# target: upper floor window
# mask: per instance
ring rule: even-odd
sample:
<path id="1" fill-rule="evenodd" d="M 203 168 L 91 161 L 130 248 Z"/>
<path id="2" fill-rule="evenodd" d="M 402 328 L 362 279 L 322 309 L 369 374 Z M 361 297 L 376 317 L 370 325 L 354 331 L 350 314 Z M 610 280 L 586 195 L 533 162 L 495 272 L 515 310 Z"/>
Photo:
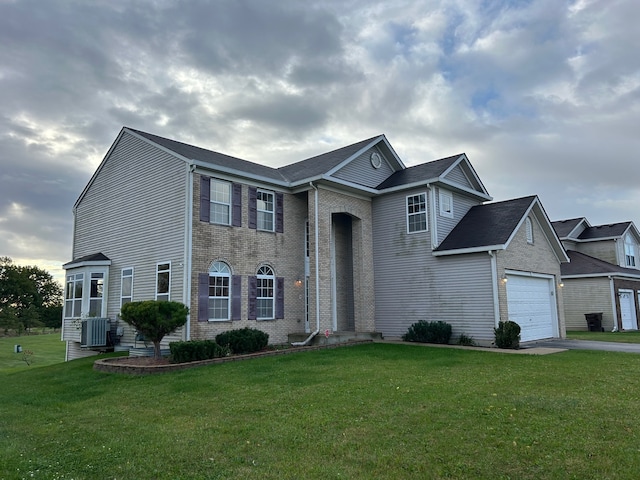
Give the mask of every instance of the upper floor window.
<path id="1" fill-rule="evenodd" d="M 427 218 L 426 197 L 426 193 L 414 195 L 407 197 L 407 229 L 409 233 L 427 231 Z"/>
<path id="2" fill-rule="evenodd" d="M 132 301 L 133 297 L 133 268 L 123 268 L 121 274 L 121 306 Z"/>
<path id="3" fill-rule="evenodd" d="M 256 202 L 257 214 L 257 228 L 261 230 L 274 231 L 274 213 L 275 209 L 274 194 L 275 193 L 261 190 L 257 190 Z"/>
<path id="4" fill-rule="evenodd" d="M 262 266 L 258 269 L 257 276 L 256 304 L 257 312 L 257 319 L 274 319 L 274 294 L 275 278 L 273 270 L 268 266 Z"/>
<path id="5" fill-rule="evenodd" d="M 209 270 L 209 287 L 208 320 L 230 320 L 230 315 L 231 294 L 230 289 L 231 271 L 228 265 L 224 262 L 216 261 L 211 266 Z"/>
<path id="6" fill-rule="evenodd" d="M 445 190 L 440 190 L 440 216 L 446 217 L 453 218 L 453 195 Z"/>
<path id="7" fill-rule="evenodd" d="M 532 222 L 529 216 L 525 219 L 526 237 L 527 241 L 530 245 L 534 243 L 533 228 Z"/>
<path id="8" fill-rule="evenodd" d="M 636 267 L 637 264 L 635 256 L 636 247 L 635 243 L 632 238 L 628 233 L 625 237 L 625 265 L 628 267 Z"/>
<path id="9" fill-rule="evenodd" d="M 227 225 L 231 224 L 231 183 L 214 179 L 210 179 L 210 222 Z"/>
<path id="10" fill-rule="evenodd" d="M 157 264 L 156 281 L 156 300 L 163 300 L 168 301 L 170 298 L 170 283 L 171 269 L 171 265 L 168 261 L 168 263 L 163 263 Z"/>

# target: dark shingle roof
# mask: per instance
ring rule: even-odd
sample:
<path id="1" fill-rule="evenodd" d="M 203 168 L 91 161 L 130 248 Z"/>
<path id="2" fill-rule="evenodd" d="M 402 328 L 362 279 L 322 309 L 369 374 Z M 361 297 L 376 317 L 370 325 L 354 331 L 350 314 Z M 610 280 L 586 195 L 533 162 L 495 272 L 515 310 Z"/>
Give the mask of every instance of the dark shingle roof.
<path id="1" fill-rule="evenodd" d="M 579 235 L 578 239 L 583 240 L 588 240 L 618 237 L 622 236 L 632 223 L 630 222 L 622 222 L 613 224 L 595 226 L 587 228 Z"/>
<path id="2" fill-rule="evenodd" d="M 538 197 L 534 196 L 528 196 L 522 198 L 474 206 L 469 211 L 454 228 L 441 244 L 434 251 L 443 251 L 475 248 L 506 244 L 532 203 Z"/>
<path id="3" fill-rule="evenodd" d="M 354 154 L 375 140 L 383 136 L 380 135 L 322 154 L 285 166 L 279 168 L 278 170 L 283 177 L 293 182 L 320 175 L 329 171 Z"/>
<path id="4" fill-rule="evenodd" d="M 561 264 L 561 276 L 586 275 L 596 275 L 601 274 L 605 275 L 614 274 L 625 274 L 640 277 L 640 270 L 625 268 L 573 250 L 568 250 L 567 253 L 570 259 L 570 263 Z"/>
<path id="5" fill-rule="evenodd" d="M 436 178 L 443 174 L 462 154 L 452 156 L 411 167 L 397 171 L 376 187 L 378 190 L 425 181 Z"/>
<path id="6" fill-rule="evenodd" d="M 557 235 L 561 238 L 566 237 L 578 224 L 584 220 L 584 218 L 573 218 L 575 219 L 570 219 L 552 222 L 552 225 Z"/>
<path id="7" fill-rule="evenodd" d="M 92 254 L 84 256 L 74 259 L 70 262 L 63 265 L 64 269 L 66 266 L 85 262 L 95 262 L 110 261 L 110 259 L 102 253 L 100 252 L 98 253 Z"/>
<path id="8" fill-rule="evenodd" d="M 129 128 L 128 129 L 188 159 L 196 160 L 258 176 L 260 176 L 279 181 L 287 180 L 277 171 L 277 169 L 234 157 L 191 145 L 180 142 L 137 130 Z"/>

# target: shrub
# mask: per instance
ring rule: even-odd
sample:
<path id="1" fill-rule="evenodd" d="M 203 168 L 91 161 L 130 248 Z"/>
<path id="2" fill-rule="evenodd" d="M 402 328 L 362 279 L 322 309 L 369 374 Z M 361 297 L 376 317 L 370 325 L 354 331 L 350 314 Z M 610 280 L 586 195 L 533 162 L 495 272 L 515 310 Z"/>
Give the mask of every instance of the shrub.
<path id="1" fill-rule="evenodd" d="M 458 345 L 467 346 L 475 346 L 475 342 L 473 338 L 462 333 L 461 333 L 458 340 Z"/>
<path id="2" fill-rule="evenodd" d="M 203 340 L 199 341 L 189 341 L 171 342 L 169 346 L 171 351 L 172 361 L 175 363 L 181 363 L 204 360 L 226 356 L 229 354 L 229 349 L 221 346 L 212 340 Z"/>
<path id="3" fill-rule="evenodd" d="M 241 329 L 231 330 L 220 334 L 216 336 L 216 342 L 222 346 L 228 346 L 232 354 L 243 354 L 256 352 L 264 349 L 268 344 L 269 335 L 259 330 L 246 327 Z"/>
<path id="4" fill-rule="evenodd" d="M 495 335 L 495 343 L 498 348 L 513 349 L 518 349 L 519 347 L 521 327 L 516 322 L 510 321 L 502 322 L 501 320 L 498 327 L 494 329 Z"/>
<path id="5" fill-rule="evenodd" d="M 448 323 L 441 321 L 428 322 L 424 320 L 420 320 L 410 326 L 406 334 L 401 338 L 405 341 L 425 343 L 448 344 L 452 333 L 452 327 Z"/>

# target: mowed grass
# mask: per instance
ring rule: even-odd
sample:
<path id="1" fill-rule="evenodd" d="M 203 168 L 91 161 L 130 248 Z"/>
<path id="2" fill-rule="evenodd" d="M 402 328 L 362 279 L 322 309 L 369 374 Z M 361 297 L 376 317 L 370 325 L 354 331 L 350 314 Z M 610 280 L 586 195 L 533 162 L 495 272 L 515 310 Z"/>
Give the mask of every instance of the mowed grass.
<path id="1" fill-rule="evenodd" d="M 595 341 L 630 343 L 640 343 L 640 331 L 608 332 L 573 331 L 567 331 L 566 335 L 568 339 L 586 340 Z"/>
<path id="2" fill-rule="evenodd" d="M 59 332 L 55 333 L 35 335 L 26 335 L 15 337 L 0 337 L 0 374 L 31 369 L 32 368 L 41 367 L 63 362 L 65 357 L 65 343 L 61 341 L 61 337 Z M 14 353 L 14 345 L 19 345 L 23 348 L 23 353 Z M 26 351 L 32 352 L 32 355 L 27 355 L 30 365 L 25 362 L 23 358 Z"/>
<path id="3" fill-rule="evenodd" d="M 401 479 L 408 478 L 531 479 L 550 478 L 577 479 L 636 478 L 640 467 L 640 355 L 586 351 L 570 351 L 552 355 L 536 356 L 394 344 L 368 344 L 235 362 L 161 375 L 136 377 L 93 372 L 92 358 L 0 375 L 0 478 L 93 479 Z"/>

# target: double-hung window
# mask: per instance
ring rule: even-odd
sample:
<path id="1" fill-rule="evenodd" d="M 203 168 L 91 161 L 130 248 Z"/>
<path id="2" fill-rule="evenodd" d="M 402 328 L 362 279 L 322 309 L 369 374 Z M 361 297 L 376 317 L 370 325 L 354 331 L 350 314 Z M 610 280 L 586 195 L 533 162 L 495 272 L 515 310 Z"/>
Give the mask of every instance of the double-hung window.
<path id="1" fill-rule="evenodd" d="M 228 265 L 218 261 L 213 263 L 209 271 L 209 298 L 208 319 L 213 321 L 230 320 L 230 308 L 231 304 L 230 297 L 230 287 L 231 271 Z"/>
<path id="2" fill-rule="evenodd" d="M 231 193 L 231 183 L 215 179 L 210 179 L 210 222 L 226 225 L 231 225 L 231 202 L 232 198 Z"/>
<path id="3" fill-rule="evenodd" d="M 257 280 L 256 300 L 257 318 L 259 320 L 274 319 L 274 292 L 275 278 L 273 270 L 268 266 L 263 266 L 258 269 L 256 280 Z"/>
<path id="4" fill-rule="evenodd" d="M 636 261 L 635 254 L 636 246 L 632 238 L 628 233 L 625 237 L 625 263 L 627 267 L 636 267 L 637 263 Z"/>
<path id="5" fill-rule="evenodd" d="M 257 218 L 257 227 L 259 230 L 274 231 L 274 214 L 275 210 L 274 193 L 262 190 L 257 190 L 256 200 Z"/>
<path id="6" fill-rule="evenodd" d="M 453 218 L 453 197 L 452 193 L 441 189 L 439 193 L 439 197 L 440 215 L 444 217 Z"/>
<path id="7" fill-rule="evenodd" d="M 170 261 L 166 263 L 161 263 L 157 264 L 156 281 L 156 300 L 162 300 L 166 301 L 170 300 L 170 286 L 171 266 Z"/>
<path id="8" fill-rule="evenodd" d="M 406 197 L 407 205 L 407 231 L 410 233 L 427 231 L 427 216 L 426 193 L 422 193 L 416 195 L 408 196 Z"/>

